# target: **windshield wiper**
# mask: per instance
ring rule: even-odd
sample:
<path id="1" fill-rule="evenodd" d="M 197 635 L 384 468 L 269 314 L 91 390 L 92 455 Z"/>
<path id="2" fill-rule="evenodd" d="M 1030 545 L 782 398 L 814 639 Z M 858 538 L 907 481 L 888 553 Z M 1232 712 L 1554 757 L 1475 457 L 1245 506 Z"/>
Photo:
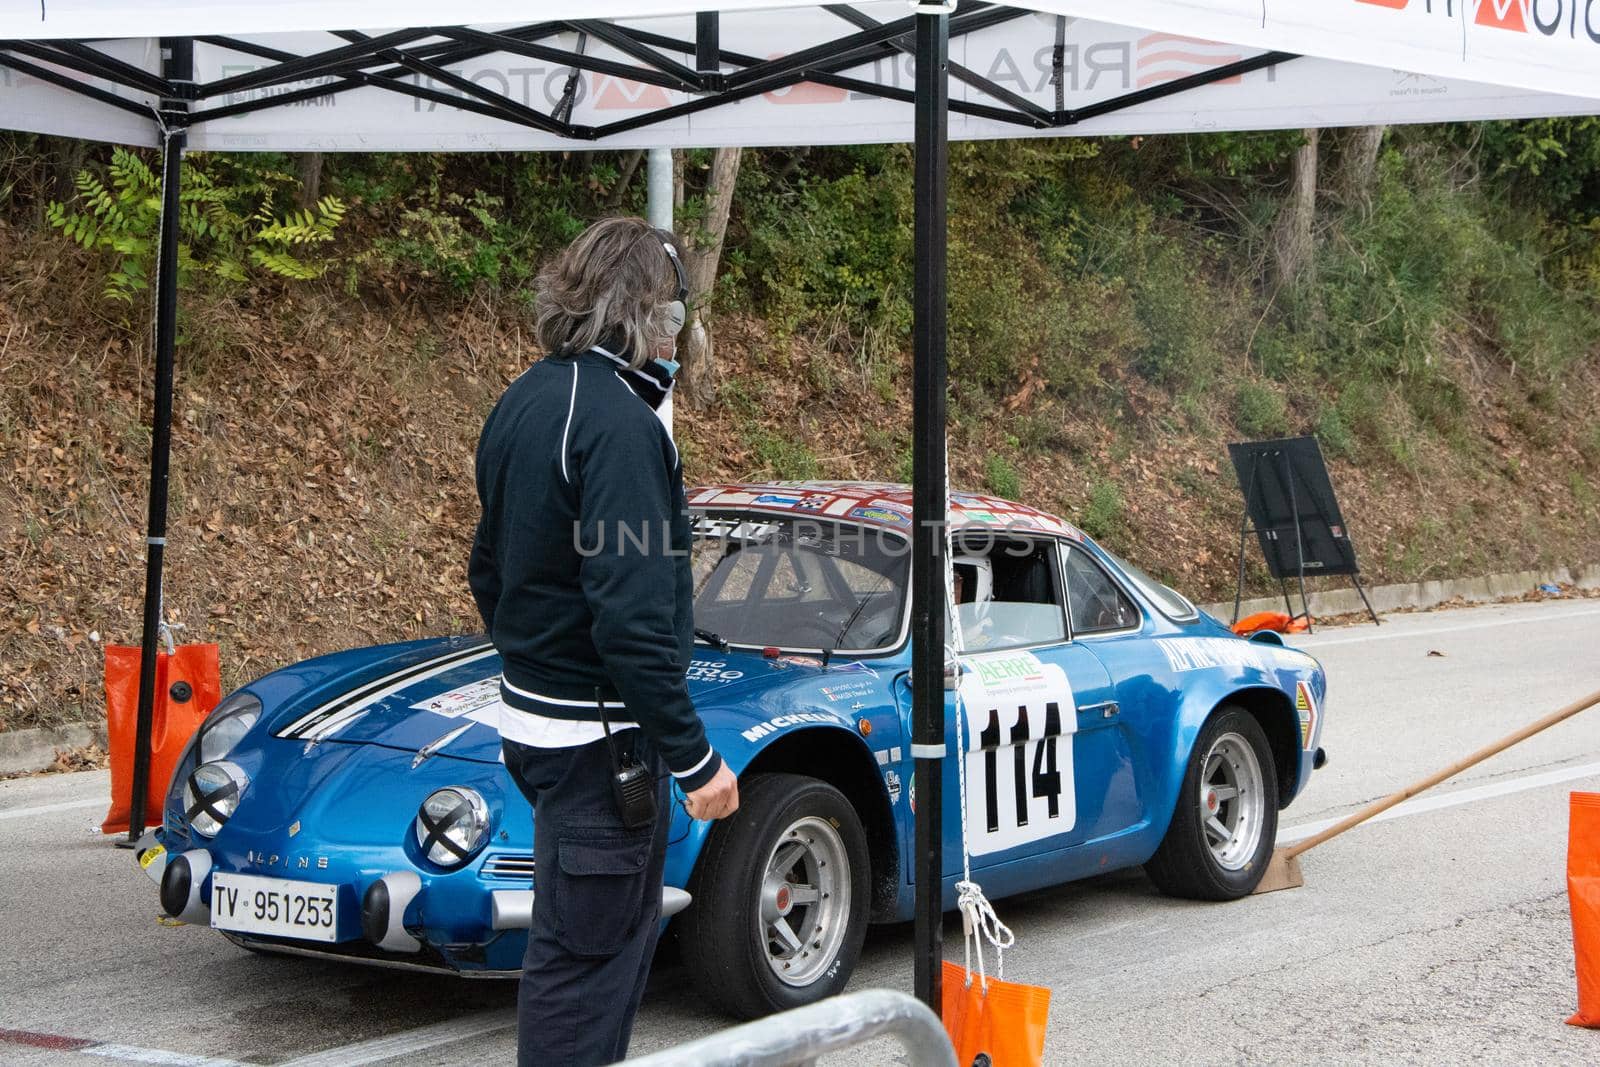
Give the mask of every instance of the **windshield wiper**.
<path id="1" fill-rule="evenodd" d="M 828 665 L 833 655 L 870 600 L 879 593 L 888 581 L 887 575 L 882 575 L 875 586 L 866 593 L 861 595 L 856 606 L 836 635 L 830 647 L 822 649 L 822 660 L 824 668 Z"/>
<path id="2" fill-rule="evenodd" d="M 719 635 L 709 630 L 697 627 L 693 631 L 693 636 L 715 647 L 724 654 L 730 651 L 730 644 Z"/>

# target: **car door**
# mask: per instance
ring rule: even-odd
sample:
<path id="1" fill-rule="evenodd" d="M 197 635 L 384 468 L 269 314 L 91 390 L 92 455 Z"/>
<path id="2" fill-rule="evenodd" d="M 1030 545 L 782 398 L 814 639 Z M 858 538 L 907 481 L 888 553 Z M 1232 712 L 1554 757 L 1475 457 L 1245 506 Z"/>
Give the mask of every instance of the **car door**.
<path id="1" fill-rule="evenodd" d="M 1148 760 L 1135 757 L 1147 751 L 1151 717 L 1165 713 L 1165 691 L 1153 683 L 1148 667 L 1149 644 L 1146 617 L 1138 605 L 1087 548 L 1080 545 L 1063 544 L 1061 559 L 1068 603 L 1069 626 L 1075 645 L 1096 657 L 1108 676 L 1102 708 L 1091 724 L 1080 720 L 1080 729 L 1099 731 L 1092 745 L 1101 778 L 1093 812 L 1086 812 L 1082 821 L 1088 840 L 1109 836 L 1144 821 L 1152 784 Z"/>
<path id="2" fill-rule="evenodd" d="M 990 554 L 995 572 L 993 600 L 988 604 L 986 628 L 973 625 L 971 614 L 958 605 L 956 628 L 961 645 L 963 670 L 958 689 L 946 695 L 947 750 L 960 758 L 947 761 L 945 788 L 956 809 L 947 812 L 947 827 L 964 828 L 975 868 L 984 868 L 1084 841 L 1101 821 L 1102 797 L 1111 773 L 1103 749 L 1104 726 L 1115 714 L 1109 675 L 1091 651 L 1070 640 L 1058 545 L 1053 539 L 996 545 Z M 947 853 L 958 870 L 961 841 L 950 840 Z M 958 713 L 963 727 L 959 743 L 955 733 Z"/>

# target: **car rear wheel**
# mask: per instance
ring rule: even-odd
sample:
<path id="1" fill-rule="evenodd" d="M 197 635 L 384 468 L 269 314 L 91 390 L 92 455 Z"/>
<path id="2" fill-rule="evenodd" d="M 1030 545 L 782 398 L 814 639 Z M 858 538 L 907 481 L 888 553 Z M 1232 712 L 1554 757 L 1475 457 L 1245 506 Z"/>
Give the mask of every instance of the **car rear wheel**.
<path id="1" fill-rule="evenodd" d="M 1243 709 L 1225 705 L 1206 722 L 1191 753 L 1171 823 L 1157 853 L 1144 867 L 1156 886 L 1169 895 L 1204 900 L 1232 900 L 1252 893 L 1264 873 L 1275 842 L 1278 812 L 1276 770 L 1270 745 L 1258 721 Z"/>
<path id="2" fill-rule="evenodd" d="M 758 774 L 740 782 L 740 811 L 713 826 L 691 880 L 692 906 L 677 920 L 684 960 L 704 998 L 736 1016 L 751 1018 L 812 1003 L 842 990 L 858 958 L 864 937 L 869 905 L 869 866 L 866 837 L 858 815 L 843 794 L 825 782 L 790 774 Z"/>

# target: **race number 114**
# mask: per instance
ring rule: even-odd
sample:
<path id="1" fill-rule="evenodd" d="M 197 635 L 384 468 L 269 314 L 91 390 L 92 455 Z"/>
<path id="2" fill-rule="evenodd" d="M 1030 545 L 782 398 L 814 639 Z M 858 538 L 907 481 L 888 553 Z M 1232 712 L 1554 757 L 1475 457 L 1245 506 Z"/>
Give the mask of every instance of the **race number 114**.
<path id="1" fill-rule="evenodd" d="M 976 728 L 977 751 L 967 753 L 968 768 L 967 827 L 971 851 L 975 854 L 995 852 L 1069 831 L 1075 822 L 1075 797 L 1072 778 L 1072 731 L 1063 732 L 1063 711 L 1059 700 L 1044 700 L 968 708 L 968 722 Z"/>

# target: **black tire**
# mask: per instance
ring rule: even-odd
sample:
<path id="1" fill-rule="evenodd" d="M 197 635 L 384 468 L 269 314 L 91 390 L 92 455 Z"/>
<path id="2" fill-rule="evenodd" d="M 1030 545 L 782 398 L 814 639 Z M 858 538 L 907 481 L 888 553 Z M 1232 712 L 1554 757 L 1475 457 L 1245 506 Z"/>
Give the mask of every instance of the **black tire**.
<path id="1" fill-rule="evenodd" d="M 676 921 L 684 961 L 704 999 L 731 1014 L 748 1019 L 809 1004 L 836 994 L 843 989 L 859 957 L 870 909 L 870 870 L 866 836 L 858 814 L 840 791 L 825 782 L 793 774 L 756 774 L 740 782 L 740 811 L 714 825 L 690 881 L 691 905 Z M 826 894 L 832 904 L 800 904 L 798 889 L 791 896 L 765 889 L 771 862 L 782 862 L 781 847 L 794 854 L 794 844 L 802 846 L 798 855 L 826 865 L 825 853 L 843 854 L 849 869 L 843 874 L 819 875 L 813 889 L 821 897 L 825 885 L 848 886 L 848 906 L 840 904 L 832 892 Z M 798 983 L 779 978 L 769 945 L 770 927 L 761 919 L 764 893 L 769 907 L 789 907 L 781 917 L 791 933 L 807 932 L 793 962 Z M 844 906 L 842 938 L 833 923 L 825 930 L 813 925 Z M 832 828 L 831 837 L 816 820 Z M 803 820 L 811 820 L 809 838 Z"/>
<path id="2" fill-rule="evenodd" d="M 1251 714 L 1236 706 L 1222 706 L 1207 720 L 1195 742 L 1185 773 L 1169 828 L 1156 854 L 1145 865 L 1146 873 L 1162 892 L 1176 897 L 1217 901 L 1234 900 L 1252 893 L 1264 874 L 1274 846 L 1278 819 L 1278 787 L 1272 749 L 1261 726 Z M 1224 738 L 1242 740 L 1253 754 L 1261 804 L 1240 809 L 1239 816 L 1252 815 L 1257 833 L 1253 840 L 1241 833 L 1236 840 L 1237 855 L 1228 855 L 1226 864 L 1213 847 L 1202 813 L 1202 774 L 1209 757 Z M 1238 762 L 1229 761 L 1234 776 L 1250 777 L 1249 763 L 1242 752 L 1234 752 Z M 1224 800 L 1211 809 L 1221 821 L 1232 818 Z M 1221 758 L 1238 747 L 1232 739 L 1217 755 Z M 1213 775 L 1214 780 L 1229 772 L 1221 767 Z M 1219 836 L 1218 849 L 1229 840 Z"/>

